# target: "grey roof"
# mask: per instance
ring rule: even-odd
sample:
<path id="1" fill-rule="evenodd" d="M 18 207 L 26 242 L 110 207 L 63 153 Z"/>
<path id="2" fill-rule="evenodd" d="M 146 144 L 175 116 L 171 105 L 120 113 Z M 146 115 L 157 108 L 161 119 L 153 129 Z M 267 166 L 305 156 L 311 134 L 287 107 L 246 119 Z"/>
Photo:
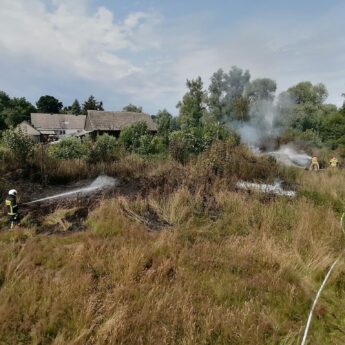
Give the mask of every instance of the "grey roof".
<path id="1" fill-rule="evenodd" d="M 40 136 L 40 132 L 38 131 L 26 121 L 21 122 L 16 128 L 16 131 L 21 130 L 23 134 L 24 134 L 28 136 Z"/>
<path id="2" fill-rule="evenodd" d="M 145 122 L 148 126 L 149 130 L 153 131 L 157 131 L 157 126 L 149 115 L 145 113 L 127 112 L 115 112 L 101 111 L 89 110 L 88 113 L 85 125 L 85 130 L 88 131 L 100 130 L 103 131 L 119 131 L 133 124 L 140 122 Z"/>
<path id="3" fill-rule="evenodd" d="M 70 129 L 83 130 L 85 126 L 86 115 L 81 115 L 59 114 L 34 113 L 33 113 L 31 115 L 31 124 L 38 130 L 49 130 Z"/>

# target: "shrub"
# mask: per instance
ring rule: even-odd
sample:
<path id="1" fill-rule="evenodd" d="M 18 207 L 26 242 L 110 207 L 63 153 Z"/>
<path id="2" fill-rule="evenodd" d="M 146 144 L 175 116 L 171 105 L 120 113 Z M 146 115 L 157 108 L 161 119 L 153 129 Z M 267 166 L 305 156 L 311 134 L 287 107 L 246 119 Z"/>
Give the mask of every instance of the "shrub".
<path id="1" fill-rule="evenodd" d="M 70 137 L 70 138 L 66 138 L 61 140 L 61 141 L 56 144 L 50 146 L 49 151 L 50 155 L 54 158 L 59 159 L 79 159 L 85 156 L 86 152 L 85 147 L 78 138 Z"/>
<path id="2" fill-rule="evenodd" d="M 182 131 L 176 131 L 170 134 L 169 152 L 172 158 L 181 163 L 186 163 L 187 160 L 192 149 L 192 138 L 190 134 L 190 133 Z"/>
<path id="3" fill-rule="evenodd" d="M 198 154 L 208 149 L 216 139 L 225 140 L 231 140 L 235 145 L 239 144 L 239 137 L 229 131 L 225 128 L 216 124 L 212 123 L 201 127 L 194 127 L 181 131 L 173 132 L 170 137 L 169 151 L 172 157 L 176 160 L 182 163 L 186 162 L 191 154 Z"/>
<path id="4" fill-rule="evenodd" d="M 164 143 L 164 139 L 161 137 L 154 136 L 150 135 L 144 135 L 140 137 L 140 145 L 136 151 L 138 153 L 144 155 L 150 155 L 162 153 L 166 151 Z"/>
<path id="5" fill-rule="evenodd" d="M 34 142 L 19 129 L 18 131 L 10 130 L 8 130 L 3 133 L 3 137 L 2 139 L 5 147 L 9 149 L 18 159 L 25 162 L 28 156 L 32 151 L 34 144 Z"/>
<path id="6" fill-rule="evenodd" d="M 126 128 L 121 132 L 120 136 L 119 141 L 125 148 L 127 150 L 131 152 L 136 152 L 139 148 L 141 145 L 141 137 L 150 135 L 150 132 L 146 123 L 144 122 L 139 122 L 135 124 Z"/>
<path id="7" fill-rule="evenodd" d="M 97 141 L 93 146 L 91 142 L 85 142 L 85 144 L 88 148 L 87 160 L 92 163 L 111 160 L 115 159 L 116 152 L 118 147 L 116 138 L 106 134 L 97 137 Z"/>

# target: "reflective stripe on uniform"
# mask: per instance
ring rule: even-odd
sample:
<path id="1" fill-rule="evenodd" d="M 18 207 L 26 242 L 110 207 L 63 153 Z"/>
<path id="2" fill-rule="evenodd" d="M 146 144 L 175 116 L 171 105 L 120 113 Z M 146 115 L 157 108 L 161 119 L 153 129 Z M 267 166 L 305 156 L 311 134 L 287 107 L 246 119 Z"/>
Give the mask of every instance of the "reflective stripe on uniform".
<path id="1" fill-rule="evenodd" d="M 6 206 L 10 207 L 9 208 L 9 210 L 8 215 L 13 216 L 17 214 L 15 211 L 14 213 L 13 204 L 11 200 L 6 200 Z"/>

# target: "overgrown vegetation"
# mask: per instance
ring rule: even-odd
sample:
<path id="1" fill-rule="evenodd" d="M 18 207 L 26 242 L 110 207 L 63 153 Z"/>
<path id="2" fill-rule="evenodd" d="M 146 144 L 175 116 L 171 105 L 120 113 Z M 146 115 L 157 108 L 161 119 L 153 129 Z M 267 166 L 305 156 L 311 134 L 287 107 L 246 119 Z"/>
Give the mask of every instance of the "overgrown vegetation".
<path id="1" fill-rule="evenodd" d="M 49 145 L 33 144 L 23 133 L 9 129 L 2 133 L 0 148 L 0 195 L 16 184 L 20 201 L 29 201 L 39 188 L 89 179 L 104 174 L 121 179 L 121 186 L 107 193 L 25 209 L 22 223 L 13 231 L 0 231 L 0 344 L 131 344 L 238 344 L 299 344 L 310 306 L 326 270 L 343 250 L 344 241 L 339 221 L 344 211 L 344 171 L 335 169 L 314 173 L 279 165 L 273 157 L 254 155 L 235 132 L 248 126 L 264 133 L 280 128 L 276 138 L 283 144 L 291 142 L 309 152 L 318 151 L 321 164 L 325 166 L 333 152 L 345 159 L 343 122 L 345 111 L 324 103 L 328 92 L 323 85 L 304 82 L 290 88 L 274 102 L 276 83 L 268 78 L 252 80 L 249 72 L 235 67 L 227 73 L 220 70 L 212 76 L 209 89 L 205 91 L 201 78 L 187 81 L 187 92 L 178 105 L 179 117 L 174 117 L 165 109 L 153 117 L 158 127 L 158 134 L 153 136 L 145 123 L 138 123 L 122 131 L 119 138 L 105 135 L 92 139 L 66 138 Z M 341 344 L 345 342 L 344 317 L 345 262 L 341 259 L 317 307 L 310 335 L 310 344 Z M 237 180 L 274 183 L 277 179 L 298 192 L 294 200 L 263 194 L 236 191 Z M 83 113 L 90 109 L 101 110 L 104 104 L 91 95 L 81 106 L 77 100 L 68 108 L 52 96 L 44 96 L 36 103 L 40 111 Z M 0 98 L 0 129 L 17 124 L 20 117 L 9 115 L 16 102 L 2 92 Z M 130 104 L 124 110 L 142 113 L 142 107 Z M 0 229 L 7 229 L 7 217 L 0 217 Z M 265 114 L 274 114 L 271 123 L 266 122 Z"/>
<path id="2" fill-rule="evenodd" d="M 102 201 L 93 210 L 86 222 L 86 231 L 64 236 L 37 235 L 34 223 L 27 219 L 26 228 L 0 233 L 0 306 L 0 324 L 1 342 L 5 344 L 104 344 L 108 343 L 137 344 L 161 343 L 170 344 L 296 344 L 301 335 L 312 300 L 326 270 L 343 248 L 342 234 L 339 225 L 340 211 L 335 204 L 344 198 L 344 192 L 337 187 L 345 182 L 345 174 L 340 171 L 312 175 L 308 172 L 292 170 L 282 172 L 280 167 L 264 159 L 255 159 L 248 150 L 231 142 L 216 141 L 208 151 L 184 165 L 169 160 L 154 162 L 135 156 L 121 158 L 113 167 L 115 176 L 127 176 L 128 181 L 140 180 L 141 184 L 135 196 L 121 195 Z M 310 335 L 311 344 L 332 344 L 345 342 L 342 327 L 345 276 L 341 273 L 345 267 L 342 260 L 330 280 L 317 308 Z M 281 173 L 283 178 L 294 176 L 299 185 L 300 196 L 296 200 L 292 200 L 235 192 L 232 181 L 236 178 L 273 178 Z M 63 234 L 71 227 L 73 208 L 60 208 L 43 216 L 41 229 L 59 228 Z"/>

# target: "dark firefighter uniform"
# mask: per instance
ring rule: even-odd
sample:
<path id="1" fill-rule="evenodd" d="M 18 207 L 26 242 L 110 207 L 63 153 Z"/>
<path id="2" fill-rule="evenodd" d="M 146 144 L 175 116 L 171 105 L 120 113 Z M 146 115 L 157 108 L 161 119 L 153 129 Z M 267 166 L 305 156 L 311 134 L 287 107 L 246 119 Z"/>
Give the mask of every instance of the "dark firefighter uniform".
<path id="1" fill-rule="evenodd" d="M 7 214 L 8 214 L 11 225 L 11 229 L 13 227 L 14 223 L 15 223 L 19 220 L 18 207 L 15 195 L 8 195 L 5 202 L 7 209 Z"/>

